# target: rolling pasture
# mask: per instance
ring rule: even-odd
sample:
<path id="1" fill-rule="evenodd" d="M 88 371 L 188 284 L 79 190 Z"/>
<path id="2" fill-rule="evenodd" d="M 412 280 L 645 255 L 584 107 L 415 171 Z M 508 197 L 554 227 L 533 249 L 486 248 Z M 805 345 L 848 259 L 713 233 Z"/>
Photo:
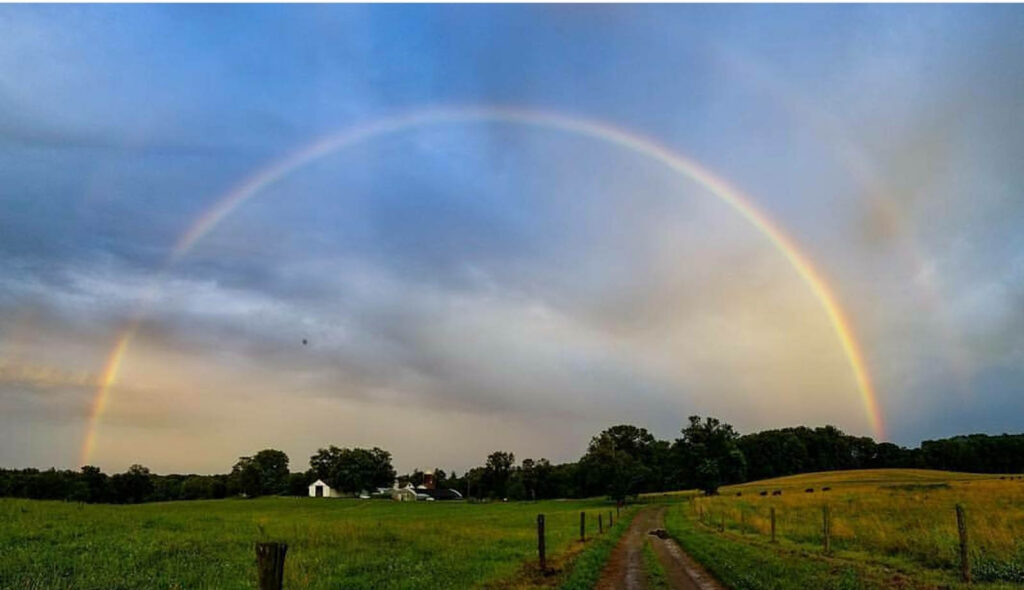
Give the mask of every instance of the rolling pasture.
<path id="1" fill-rule="evenodd" d="M 536 514 L 545 513 L 548 559 L 556 568 L 565 566 L 564 556 L 579 551 L 579 512 L 588 511 L 588 534 L 596 532 L 596 516 L 615 508 L 599 500 L 474 504 L 467 503 L 324 500 L 301 498 L 263 498 L 251 500 L 215 500 L 116 506 L 44 501 L 0 499 L 0 584 L 1 589 L 250 589 L 256 586 L 254 543 L 263 539 L 289 543 L 285 572 L 285 588 L 456 588 L 517 585 L 530 586 L 522 577 L 537 557 Z M 585 551 L 579 561 L 584 564 L 594 560 Z M 587 543 L 588 548 L 602 549 L 602 543 Z"/>
<path id="2" fill-rule="evenodd" d="M 694 497 L 692 502 L 677 504 L 667 517 L 669 530 L 683 545 L 734 588 L 845 587 L 956 587 L 961 581 L 960 539 L 955 506 L 964 507 L 971 574 L 976 586 L 1018 588 L 1024 585 L 1024 477 L 981 475 L 921 470 L 860 470 L 799 475 L 721 488 L 719 497 Z M 829 513 L 830 545 L 827 552 L 824 545 L 825 506 Z M 771 508 L 775 508 L 777 543 L 771 543 Z"/>

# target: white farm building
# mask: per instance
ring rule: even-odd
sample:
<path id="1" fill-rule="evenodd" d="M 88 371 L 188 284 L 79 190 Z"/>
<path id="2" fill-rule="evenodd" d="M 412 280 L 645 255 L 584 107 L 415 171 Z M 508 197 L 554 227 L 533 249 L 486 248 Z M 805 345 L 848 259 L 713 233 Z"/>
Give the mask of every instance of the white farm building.
<path id="1" fill-rule="evenodd" d="M 397 501 L 425 501 L 448 500 L 459 500 L 463 499 L 462 495 L 454 489 L 436 489 L 433 472 L 425 472 L 424 477 L 424 483 L 414 487 L 410 482 L 399 488 L 397 479 L 391 488 L 382 487 L 360 492 L 357 496 L 362 499 L 379 498 L 390 498 Z M 322 498 L 332 498 L 351 497 L 353 494 L 344 494 L 340 491 L 332 488 L 320 478 L 308 486 L 309 497 Z"/>
<path id="2" fill-rule="evenodd" d="M 309 497 L 325 497 L 334 498 L 341 497 L 340 493 L 321 480 L 318 479 L 309 486 Z"/>

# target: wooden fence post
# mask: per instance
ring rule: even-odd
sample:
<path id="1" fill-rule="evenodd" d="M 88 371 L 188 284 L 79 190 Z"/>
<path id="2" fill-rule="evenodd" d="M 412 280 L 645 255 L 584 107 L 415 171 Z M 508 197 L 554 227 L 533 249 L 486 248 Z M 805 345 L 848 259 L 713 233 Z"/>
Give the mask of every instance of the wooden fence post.
<path id="1" fill-rule="evenodd" d="M 603 515 L 599 513 L 598 517 L 599 533 L 599 534 L 603 534 L 603 526 L 602 517 Z"/>
<path id="2" fill-rule="evenodd" d="M 826 504 L 823 508 L 823 525 L 824 547 L 825 554 L 831 554 L 831 536 L 830 507 Z"/>
<path id="3" fill-rule="evenodd" d="M 772 544 L 776 542 L 776 511 L 775 507 L 771 507 L 770 510 L 771 539 Z"/>
<path id="4" fill-rule="evenodd" d="M 580 514 L 580 541 L 585 543 L 585 512 L 581 511 Z"/>
<path id="5" fill-rule="evenodd" d="M 720 518 L 719 531 L 724 533 L 725 529 L 725 513 L 724 511 L 720 513 Z"/>
<path id="6" fill-rule="evenodd" d="M 961 567 L 961 577 L 962 581 L 970 583 L 971 579 L 971 575 L 969 558 L 968 533 L 967 525 L 964 510 L 961 504 L 957 504 L 955 508 L 956 512 L 957 524 L 959 536 L 959 544 Z"/>
<path id="7" fill-rule="evenodd" d="M 539 566 L 542 573 L 546 571 L 545 537 L 545 516 L 542 514 L 538 514 L 537 519 L 538 550 L 539 558 Z"/>
<path id="8" fill-rule="evenodd" d="M 285 558 L 287 550 L 287 544 L 281 543 L 257 543 L 255 548 L 257 557 L 258 583 L 259 590 L 283 590 L 283 575 Z"/>
<path id="9" fill-rule="evenodd" d="M 613 515 L 611 511 L 609 509 L 609 517 L 608 521 L 609 525 L 609 529 L 611 529 L 613 526 L 614 521 L 613 520 Z"/>
<path id="10" fill-rule="evenodd" d="M 616 517 L 618 518 L 620 515 L 620 511 L 621 501 L 616 503 Z"/>

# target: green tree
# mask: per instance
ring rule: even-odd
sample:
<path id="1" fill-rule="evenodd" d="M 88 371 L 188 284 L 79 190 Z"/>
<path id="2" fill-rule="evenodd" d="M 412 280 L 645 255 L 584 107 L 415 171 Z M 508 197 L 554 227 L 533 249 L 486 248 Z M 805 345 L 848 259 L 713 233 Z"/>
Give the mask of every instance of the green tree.
<path id="1" fill-rule="evenodd" d="M 232 469 L 229 479 L 229 488 L 232 494 L 242 494 L 248 497 L 255 497 L 261 495 L 262 491 L 260 475 L 260 470 L 253 457 L 240 457 Z"/>
<path id="2" fill-rule="evenodd" d="M 487 494 L 492 497 L 501 498 L 507 497 L 508 492 L 507 488 L 515 463 L 514 454 L 510 452 L 496 451 L 488 456 L 484 468 L 482 484 Z"/>
<path id="3" fill-rule="evenodd" d="M 273 449 L 266 449 L 260 451 L 252 457 L 240 457 L 237 463 L 233 466 L 231 476 L 233 491 L 252 497 L 263 495 L 271 495 L 282 494 L 288 492 L 289 474 L 289 458 L 284 452 Z"/>
<path id="4" fill-rule="evenodd" d="M 606 494 L 616 500 L 623 500 L 628 496 L 638 494 L 654 481 L 654 471 L 651 467 L 657 446 L 657 441 L 647 430 L 630 425 L 617 425 L 605 430 L 591 440 L 586 453 L 580 461 L 579 468 L 584 481 L 584 487 L 588 492 Z"/>
<path id="5" fill-rule="evenodd" d="M 207 499 L 213 497 L 213 479 L 209 477 L 194 475 L 185 479 L 181 487 L 181 496 L 184 500 Z"/>
<path id="6" fill-rule="evenodd" d="M 316 479 L 311 472 L 306 472 L 302 473 L 293 473 L 289 474 L 288 483 L 288 495 L 293 496 L 306 496 L 308 493 L 308 489 L 311 484 Z"/>
<path id="7" fill-rule="evenodd" d="M 116 474 L 111 477 L 111 487 L 113 488 L 116 501 L 123 503 L 139 503 L 144 501 L 153 493 L 154 487 L 149 469 L 139 464 L 134 464 L 124 473 Z"/>
<path id="8" fill-rule="evenodd" d="M 395 479 L 395 471 L 392 466 L 390 453 L 382 449 L 340 448 L 333 445 L 326 449 L 320 449 L 310 459 L 310 465 L 313 473 L 333 488 L 342 492 L 355 493 L 377 487 L 391 486 Z"/>
<path id="9" fill-rule="evenodd" d="M 175 475 L 163 476 L 157 475 L 153 477 L 154 489 L 149 501 L 173 501 L 181 499 L 181 490 L 184 480 L 183 476 Z"/>
<path id="10" fill-rule="evenodd" d="M 709 494 L 715 494 L 720 485 L 745 481 L 746 474 L 746 460 L 737 443 L 738 435 L 729 424 L 723 423 L 716 418 L 708 417 L 702 421 L 700 416 L 690 416 L 689 425 L 682 430 L 682 439 L 677 440 L 673 450 L 682 465 L 684 473 L 688 474 L 689 483 Z"/>
<path id="11" fill-rule="evenodd" d="M 272 449 L 265 449 L 257 453 L 253 458 L 259 471 L 261 493 L 265 495 L 284 494 L 288 490 L 289 468 L 289 458 L 283 451 Z"/>
<path id="12" fill-rule="evenodd" d="M 522 496 L 524 498 L 535 500 L 537 496 L 537 480 L 538 472 L 536 462 L 531 458 L 525 458 L 521 463 L 518 473 L 518 480 L 521 484 L 523 489 Z"/>
<path id="13" fill-rule="evenodd" d="M 110 485 L 108 476 L 95 466 L 87 465 L 81 467 L 81 476 L 86 492 L 86 497 L 85 501 L 94 503 L 108 501 L 110 494 Z"/>

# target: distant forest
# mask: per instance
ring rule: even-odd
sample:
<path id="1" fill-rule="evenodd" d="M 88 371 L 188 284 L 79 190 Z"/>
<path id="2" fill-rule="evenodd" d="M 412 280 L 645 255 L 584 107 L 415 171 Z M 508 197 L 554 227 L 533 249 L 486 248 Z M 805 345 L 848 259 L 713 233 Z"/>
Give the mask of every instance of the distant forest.
<path id="1" fill-rule="evenodd" d="M 576 462 L 553 464 L 546 459 L 527 458 L 518 463 L 512 452 L 498 451 L 490 454 L 482 465 L 461 474 L 435 469 L 437 487 L 456 489 L 468 498 L 524 500 L 550 498 L 607 496 L 618 500 L 642 493 L 698 488 L 713 495 L 719 486 L 807 472 L 875 468 L 919 468 L 981 473 L 1024 473 L 1024 434 L 990 436 L 975 434 L 922 442 L 918 448 L 911 449 L 845 434 L 835 427 L 796 427 L 739 435 L 730 425 L 710 417 L 692 416 L 675 441 L 658 440 L 645 429 L 627 425 L 614 426 L 593 437 L 585 454 Z M 424 475 L 420 470 L 399 477 L 391 465 L 391 454 L 382 449 L 339 448 L 331 445 L 310 457 L 308 470 L 292 473 L 287 454 L 270 448 L 238 460 L 229 473 L 216 475 L 158 475 L 137 464 L 125 472 L 108 476 L 95 466 L 83 466 L 80 471 L 48 469 L 0 470 L 0 496 L 85 502 L 130 503 L 271 495 L 305 496 L 309 485 L 318 478 L 342 492 L 354 494 L 395 483 L 422 484 Z"/>

